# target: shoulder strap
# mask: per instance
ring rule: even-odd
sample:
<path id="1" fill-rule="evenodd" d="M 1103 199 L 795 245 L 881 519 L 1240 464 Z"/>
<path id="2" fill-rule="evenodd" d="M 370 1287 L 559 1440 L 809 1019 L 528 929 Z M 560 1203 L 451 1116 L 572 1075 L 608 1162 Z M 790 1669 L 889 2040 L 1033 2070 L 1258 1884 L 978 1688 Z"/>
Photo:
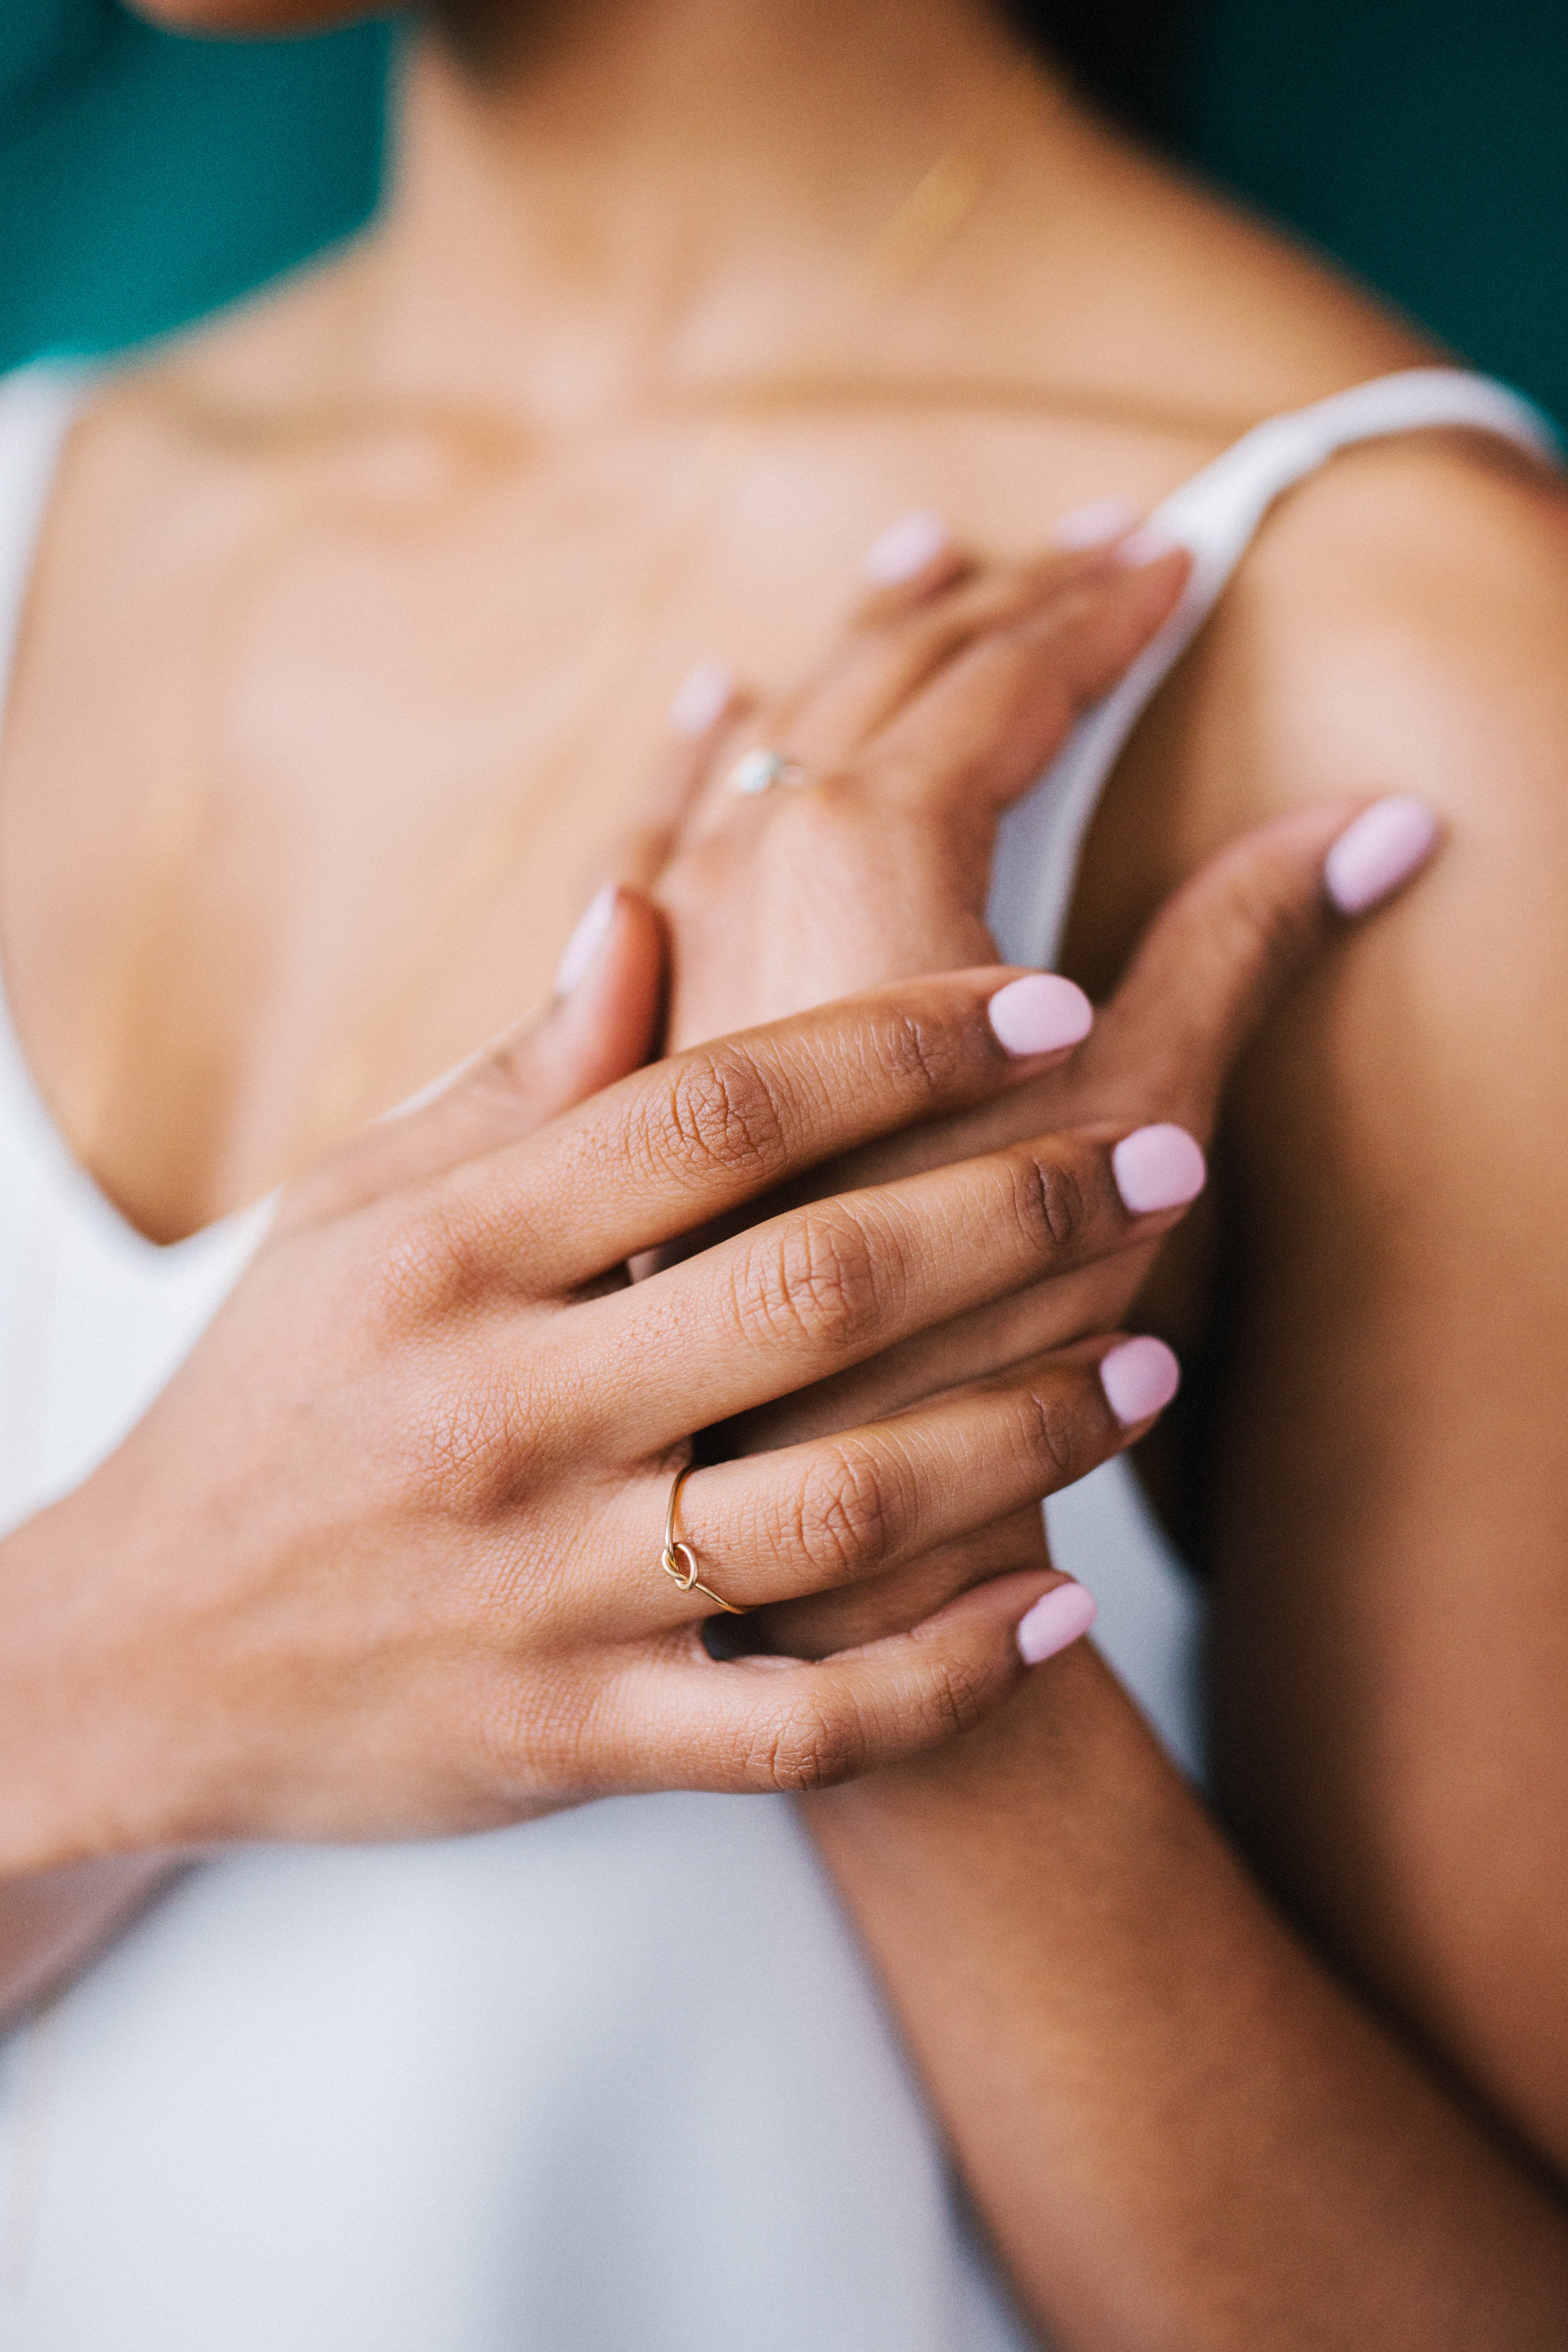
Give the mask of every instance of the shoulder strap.
<path id="1" fill-rule="evenodd" d="M 1171 495 L 1151 518 L 1193 550 L 1194 569 L 1182 604 L 1110 697 L 1082 720 L 1047 776 L 1008 813 L 1001 827 L 988 915 L 994 935 L 1007 959 L 1040 966 L 1055 959 L 1075 882 L 1082 841 L 1106 781 L 1145 708 L 1209 615 L 1273 501 L 1345 447 L 1368 440 L 1432 427 L 1466 427 L 1494 435 L 1535 457 L 1555 461 L 1560 445 L 1543 414 L 1500 383 L 1459 370 L 1412 370 L 1375 380 L 1260 424 Z"/>
<path id="2" fill-rule="evenodd" d="M 36 545 L 63 444 L 86 396 L 87 372 L 39 365 L 22 369 L 0 381 L 0 709 L 3 712 Z"/>

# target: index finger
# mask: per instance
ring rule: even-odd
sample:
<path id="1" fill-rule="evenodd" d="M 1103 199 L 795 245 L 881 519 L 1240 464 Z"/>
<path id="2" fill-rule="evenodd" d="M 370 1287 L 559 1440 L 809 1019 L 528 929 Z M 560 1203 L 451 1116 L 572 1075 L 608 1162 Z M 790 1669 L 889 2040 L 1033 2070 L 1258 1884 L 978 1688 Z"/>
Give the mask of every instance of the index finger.
<path id="1" fill-rule="evenodd" d="M 1426 862 L 1438 842 L 1437 822 L 1425 804 L 1401 795 L 1368 803 L 1351 799 L 1306 807 L 1247 833 L 1217 854 L 1173 896 L 1152 923 L 1115 997 L 1103 1010 L 1080 1066 L 1103 1117 L 1116 1107 L 1115 1080 L 1125 1082 L 1129 1116 L 1148 1117 L 1154 1107 L 1206 1139 L 1227 1071 L 1247 1037 L 1311 950 L 1337 928 L 1378 906 Z"/>
<path id="2" fill-rule="evenodd" d="M 1093 1023 L 1088 998 L 1063 978 L 999 968 L 910 981 L 705 1045 L 626 1078 L 527 1139 L 458 1169 L 442 1185 L 437 1213 L 472 1273 L 503 1276 L 538 1297 L 576 1287 L 635 1255 L 705 1226 L 795 1175 L 871 1139 L 998 1096 L 1073 1050 Z"/>

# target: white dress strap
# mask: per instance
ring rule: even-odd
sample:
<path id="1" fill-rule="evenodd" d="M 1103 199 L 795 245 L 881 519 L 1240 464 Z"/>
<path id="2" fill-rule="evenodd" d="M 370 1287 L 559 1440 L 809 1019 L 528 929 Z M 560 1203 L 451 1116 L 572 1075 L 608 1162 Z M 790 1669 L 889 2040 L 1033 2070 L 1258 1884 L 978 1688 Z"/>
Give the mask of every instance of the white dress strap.
<path id="1" fill-rule="evenodd" d="M 1548 462 L 1560 455 L 1555 432 L 1541 411 L 1501 384 L 1464 371 L 1424 368 L 1384 376 L 1260 424 L 1168 497 L 1151 519 L 1193 551 L 1194 570 L 1178 609 L 1113 692 L 1082 720 L 1046 778 L 1006 817 L 1001 829 L 989 910 L 992 930 L 1007 960 L 1039 965 L 1051 962 L 1058 954 L 1085 833 L 1114 763 L 1152 698 L 1207 619 L 1268 509 L 1279 498 L 1346 446 L 1434 426 L 1468 428 L 1495 436 Z"/>

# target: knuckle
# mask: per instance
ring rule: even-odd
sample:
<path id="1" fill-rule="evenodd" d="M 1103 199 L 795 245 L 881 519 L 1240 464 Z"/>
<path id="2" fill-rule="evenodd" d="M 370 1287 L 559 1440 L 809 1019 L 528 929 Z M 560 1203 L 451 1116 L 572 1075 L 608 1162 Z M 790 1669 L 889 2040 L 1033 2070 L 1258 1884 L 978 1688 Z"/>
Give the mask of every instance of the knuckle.
<path id="1" fill-rule="evenodd" d="M 957 1034 L 938 1020 L 922 1014 L 916 1007 L 897 1008 L 889 1017 L 879 1044 L 883 1066 L 902 1094 L 913 1095 L 923 1101 L 942 1100 L 963 1067 L 963 1045 Z"/>
<path id="2" fill-rule="evenodd" d="M 992 1695 L 991 1678 L 979 1659 L 950 1654 L 932 1663 L 927 1697 L 929 1744 L 937 1745 L 971 1729 L 985 1715 Z"/>
<path id="3" fill-rule="evenodd" d="M 799 1794 L 834 1785 L 859 1769 L 867 1747 L 863 1727 L 851 1703 L 830 1708 L 819 1694 L 803 1696 L 763 1727 L 747 1762 L 747 1784 L 777 1793 Z"/>
<path id="4" fill-rule="evenodd" d="M 1082 1416 L 1074 1401 L 1051 1383 L 1027 1386 L 1020 1394 L 1023 1438 L 1028 1459 L 1043 1491 L 1053 1491 L 1074 1482 L 1086 1468 L 1089 1454 Z"/>
<path id="5" fill-rule="evenodd" d="M 749 1255 L 742 1276 L 742 1316 L 752 1332 L 776 1339 L 804 1337 L 815 1346 L 847 1350 L 874 1331 L 886 1312 L 889 1292 L 900 1286 L 901 1262 L 892 1250 L 879 1252 L 858 1217 L 838 1202 L 809 1204 L 760 1239 Z"/>
<path id="6" fill-rule="evenodd" d="M 494 1367 L 479 1370 L 470 1367 L 438 1388 L 432 1382 L 421 1412 L 416 1442 L 420 1487 L 430 1505 L 462 1513 L 504 1504 L 518 1477 L 520 1460 L 525 1452 L 510 1390 Z"/>
<path id="7" fill-rule="evenodd" d="M 1024 1233 L 1043 1258 L 1053 1259 L 1073 1251 L 1084 1239 L 1093 1221 L 1096 1202 L 1079 1169 L 1066 1153 L 1036 1151 L 1020 1154 L 1014 1162 L 1016 1208 Z"/>
<path id="8" fill-rule="evenodd" d="M 1316 906 L 1279 887 L 1279 878 L 1251 857 L 1237 855 L 1222 877 L 1220 905 L 1223 943 L 1230 961 L 1244 966 L 1258 960 L 1268 963 L 1289 955 L 1305 944 L 1311 929 Z"/>
<path id="9" fill-rule="evenodd" d="M 374 1240 L 364 1271 L 363 1302 L 366 1314 L 390 1335 L 400 1336 L 425 1327 L 474 1297 L 483 1285 L 471 1241 L 441 1193 L 431 1190 L 395 1202 L 377 1218 Z"/>
<path id="10" fill-rule="evenodd" d="M 800 1484 L 793 1538 L 807 1562 L 824 1579 L 837 1582 L 882 1562 L 897 1544 L 898 1517 L 883 1467 L 865 1447 L 837 1444 L 808 1467 Z"/>
<path id="11" fill-rule="evenodd" d="M 787 1158 L 786 1123 L 776 1084 L 743 1046 L 723 1045 L 689 1055 L 673 1065 L 662 1094 L 646 1097 L 626 1139 L 634 1163 L 664 1178 L 673 1174 L 698 1190 L 716 1176 L 767 1179 L 778 1173 Z"/>
<path id="12" fill-rule="evenodd" d="M 934 604 L 908 604 L 878 603 L 851 631 L 851 643 L 863 666 L 873 668 L 896 688 L 907 680 L 917 684 L 965 641 L 970 624 L 946 600 Z"/>
<path id="13" fill-rule="evenodd" d="M 603 1694 L 579 1674 L 559 1670 L 546 1677 L 522 1670 L 514 1656 L 493 1654 L 472 1677 L 467 1695 L 468 1741 L 481 1786 L 494 1792 L 500 1819 L 513 1817 L 542 1790 L 596 1794 L 606 1781 L 605 1762 L 614 1753 L 614 1722 Z"/>

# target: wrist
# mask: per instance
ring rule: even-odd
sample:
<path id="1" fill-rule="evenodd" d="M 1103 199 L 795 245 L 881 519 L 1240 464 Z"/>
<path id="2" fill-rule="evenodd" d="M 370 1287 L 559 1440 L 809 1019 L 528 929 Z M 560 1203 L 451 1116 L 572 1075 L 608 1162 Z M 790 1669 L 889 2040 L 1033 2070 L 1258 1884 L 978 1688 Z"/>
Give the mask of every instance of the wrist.
<path id="1" fill-rule="evenodd" d="M 1012 1839 L 1026 1821 L 1031 1841 L 1079 1836 L 1089 1819 L 1110 1809 L 1119 1811 L 1173 1778 L 1173 1769 L 1110 1668 L 1088 1642 L 1079 1642 L 1032 1670 L 1011 1699 L 973 1729 L 895 1767 L 813 1795 L 804 1801 L 826 1840 L 848 1846 L 901 1837 L 974 1839 L 996 1828 Z"/>
<path id="2" fill-rule="evenodd" d="M 118 1531 L 91 1483 L 39 1514 L 0 1542 L 0 1589 L 4 1593 L 0 1646 L 0 1877 L 49 1871 L 114 1856 L 168 1849 L 179 1843 L 167 1773 L 154 1769 L 156 1703 L 116 1605 L 117 1595 L 147 1589 L 153 1579 L 138 1571 L 121 1526 Z"/>

